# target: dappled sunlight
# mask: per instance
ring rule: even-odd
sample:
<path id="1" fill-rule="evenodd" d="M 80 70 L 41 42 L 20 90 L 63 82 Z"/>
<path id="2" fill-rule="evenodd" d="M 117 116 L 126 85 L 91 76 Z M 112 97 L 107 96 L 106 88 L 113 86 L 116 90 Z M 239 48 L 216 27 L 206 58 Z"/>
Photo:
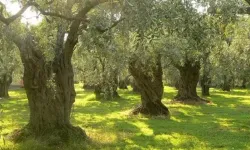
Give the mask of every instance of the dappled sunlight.
<path id="1" fill-rule="evenodd" d="M 192 149 L 229 149 L 233 147 L 241 149 L 246 149 L 250 147 L 248 140 L 250 137 L 250 121 L 249 117 L 250 111 L 250 94 L 236 95 L 241 92 L 246 93 L 246 90 L 235 90 L 231 92 L 225 92 L 215 89 L 211 90 L 211 96 L 206 97 L 214 102 L 212 105 L 188 105 L 177 103 L 170 103 L 176 93 L 175 89 L 171 87 L 165 87 L 163 102 L 169 109 L 171 113 L 171 119 L 156 117 L 151 118 L 141 115 L 133 116 L 129 115 L 131 110 L 140 103 L 140 95 L 127 90 L 119 90 L 120 98 L 108 101 L 102 100 L 96 100 L 93 91 L 85 91 L 78 85 L 76 89 L 77 93 L 76 101 L 74 104 L 71 116 L 71 120 L 73 125 L 79 126 L 84 129 L 92 141 L 86 145 L 90 149 L 164 149 L 167 147 L 174 149 L 184 149 L 188 147 Z M 15 129 L 23 127 L 27 122 L 29 118 L 28 106 L 26 96 L 23 90 L 18 91 L 11 91 L 11 98 L 0 101 L 3 109 L 3 113 L 1 117 L 0 126 L 2 126 L 1 134 L 6 135 L 10 133 Z M 10 141 L 6 141 L 6 146 L 11 149 L 14 145 Z M 3 143 L 0 138 L 0 148 Z M 24 146 L 21 143 L 20 147 Z"/>
<path id="2" fill-rule="evenodd" d="M 87 134 L 91 139 L 92 140 L 95 142 L 102 144 L 114 144 L 116 143 L 118 139 L 116 134 L 114 133 L 105 131 L 105 129 L 100 131 L 96 131 L 92 130 L 87 131 Z"/>
<path id="3" fill-rule="evenodd" d="M 203 148 L 203 150 L 206 146 L 206 143 L 200 140 L 194 136 L 184 134 L 176 133 L 172 133 L 168 135 L 165 134 L 157 135 L 156 134 L 155 139 L 156 141 L 163 142 L 168 141 L 170 143 L 176 148 L 186 147 L 200 149 L 198 148 Z M 199 147 L 196 147 L 196 145 L 199 145 Z"/>
<path id="4" fill-rule="evenodd" d="M 149 136 L 153 135 L 153 130 L 149 128 L 149 126 L 143 122 L 138 121 L 131 124 L 133 124 L 133 125 L 140 129 L 142 135 L 143 134 Z"/>

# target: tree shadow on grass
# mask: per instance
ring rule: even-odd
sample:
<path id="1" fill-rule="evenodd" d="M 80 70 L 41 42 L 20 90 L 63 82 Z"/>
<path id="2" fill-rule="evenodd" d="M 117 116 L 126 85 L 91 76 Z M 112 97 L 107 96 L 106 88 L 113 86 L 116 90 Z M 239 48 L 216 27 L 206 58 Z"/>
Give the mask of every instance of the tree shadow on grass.
<path id="1" fill-rule="evenodd" d="M 171 149 L 230 149 L 234 148 L 237 149 L 248 149 L 249 147 L 248 141 L 250 137 L 250 127 L 249 114 L 250 106 L 244 101 L 247 99 L 240 96 L 229 97 L 227 93 L 212 93 L 212 96 L 207 98 L 212 99 L 214 103 L 213 105 L 207 105 L 193 106 L 178 104 L 167 104 L 172 114 L 172 118 L 170 120 L 158 118 L 132 117 L 127 116 L 124 112 L 129 110 L 139 103 L 140 103 L 140 96 L 129 91 L 121 91 L 120 93 L 121 97 L 115 101 L 97 101 L 93 98 L 88 99 L 89 93 L 85 91 L 78 93 L 77 100 L 74 109 L 72 121 L 75 125 L 79 125 L 86 130 L 92 142 L 91 141 L 87 147 L 90 149 Z M 169 99 L 175 96 L 176 90 L 166 90 L 166 94 L 164 98 L 164 103 Z M 14 99 L 9 102 L 10 107 L 8 108 L 14 107 L 23 109 L 20 103 L 15 104 Z M 22 114 L 29 114 L 26 112 L 19 112 Z M 10 114 L 11 116 L 11 109 L 8 109 Z M 17 100 L 22 102 L 22 99 Z M 8 102 L 3 102 L 7 104 Z"/>
<path id="2" fill-rule="evenodd" d="M 121 120 L 106 118 L 102 120 L 95 122 L 94 129 L 105 125 L 105 130 L 112 132 L 117 136 L 118 140 L 115 142 L 102 145 L 103 143 L 96 144 L 106 147 L 114 147 L 124 149 L 148 149 L 152 148 L 161 149 L 224 149 L 248 149 L 249 147 L 248 141 L 250 138 L 250 125 L 249 114 L 250 106 L 243 103 L 245 99 L 241 97 L 234 98 L 230 98 L 226 96 L 214 94 L 210 98 L 214 100 L 214 105 L 189 106 L 180 104 L 176 105 L 169 105 L 172 115 L 171 120 L 155 118 L 133 118 L 121 119 Z M 127 136 L 120 136 L 121 132 Z M 88 126 L 93 126 L 91 122 Z M 244 105 L 244 109 L 240 107 Z M 115 105 L 113 109 L 117 109 Z"/>

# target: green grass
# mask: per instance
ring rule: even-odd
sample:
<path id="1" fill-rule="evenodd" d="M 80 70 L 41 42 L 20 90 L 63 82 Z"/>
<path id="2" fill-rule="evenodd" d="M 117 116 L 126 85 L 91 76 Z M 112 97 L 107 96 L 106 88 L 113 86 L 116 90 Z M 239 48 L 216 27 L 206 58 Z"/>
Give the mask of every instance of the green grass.
<path id="1" fill-rule="evenodd" d="M 168 106 L 171 112 L 171 119 L 157 118 L 148 118 L 141 116 L 136 116 L 132 117 L 128 115 L 129 111 L 140 102 L 140 96 L 127 90 L 119 90 L 121 98 L 114 101 L 96 101 L 95 97 L 91 91 L 83 91 L 77 84 L 77 96 L 72 115 L 72 123 L 81 127 L 85 130 L 91 141 L 79 143 L 72 141 L 70 145 L 58 148 L 61 150 L 67 149 L 71 150 L 92 149 L 122 149 L 133 149 L 144 150 L 153 149 L 158 150 L 169 149 L 212 149 L 235 149 L 239 150 L 244 149 L 250 149 L 250 91 L 244 90 L 234 90 L 231 92 L 225 92 L 215 89 L 211 89 L 211 97 L 206 98 L 212 100 L 213 104 L 209 105 L 192 106 L 181 104 L 171 104 L 169 103 L 176 93 L 175 89 L 165 86 L 165 90 L 163 102 Z M 20 128 L 27 123 L 29 116 L 27 100 L 23 90 L 10 91 L 11 99 L 7 100 L 0 100 L 3 112 L 0 116 L 1 121 L 0 126 L 1 127 L 0 134 L 5 135 L 9 134 L 15 129 Z M 3 137 L 0 141 L 0 149 L 45 150 L 49 148 L 34 140 L 30 140 L 23 143 L 15 144 L 6 140 L 4 144 Z"/>

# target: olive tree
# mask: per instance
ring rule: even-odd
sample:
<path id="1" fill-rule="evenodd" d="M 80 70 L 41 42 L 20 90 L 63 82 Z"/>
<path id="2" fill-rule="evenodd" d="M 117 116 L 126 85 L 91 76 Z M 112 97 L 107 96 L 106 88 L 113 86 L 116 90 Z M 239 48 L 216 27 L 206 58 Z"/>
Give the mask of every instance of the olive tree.
<path id="1" fill-rule="evenodd" d="M 12 83 L 12 77 L 14 70 L 21 66 L 20 62 L 20 58 L 17 52 L 17 50 L 16 46 L 3 35 L 1 35 L 0 40 L 0 79 L 0 97 L 7 98 L 9 97 L 8 91 L 11 83 Z"/>
<path id="2" fill-rule="evenodd" d="M 73 53 L 78 42 L 79 33 L 88 27 L 88 14 L 92 10 L 98 5 L 108 2 L 108 0 L 97 0 L 81 1 L 73 0 L 61 1 L 57 0 L 53 1 L 42 1 L 25 0 L 20 1 L 23 7 L 14 15 L 10 16 L 0 13 L 0 20 L 2 24 L 6 24 L 6 31 L 11 40 L 15 43 L 19 50 L 24 68 L 24 86 L 28 99 L 30 111 L 30 117 L 28 125 L 22 130 L 21 130 L 18 140 L 24 135 L 29 136 L 31 135 L 39 137 L 44 136 L 50 136 L 54 134 L 60 140 L 68 140 L 73 137 L 85 138 L 86 136 L 85 132 L 78 127 L 72 126 L 70 122 L 70 113 L 75 100 L 74 77 L 73 69 L 71 61 Z M 25 32 L 17 31 L 13 25 L 12 22 L 16 21 L 29 6 L 40 12 L 45 18 L 42 25 L 34 28 L 26 28 Z"/>

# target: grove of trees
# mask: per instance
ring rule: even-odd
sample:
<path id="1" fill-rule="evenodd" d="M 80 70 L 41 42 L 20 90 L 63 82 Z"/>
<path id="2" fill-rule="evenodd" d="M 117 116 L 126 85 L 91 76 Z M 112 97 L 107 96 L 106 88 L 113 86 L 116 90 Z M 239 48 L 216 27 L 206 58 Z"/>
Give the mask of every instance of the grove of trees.
<path id="1" fill-rule="evenodd" d="M 178 92 L 173 101 L 190 104 L 196 103 L 205 104 L 211 102 L 197 94 L 197 87 L 200 83 L 203 96 L 210 96 L 209 88 L 214 87 L 227 91 L 235 87 L 245 88 L 249 85 L 250 61 L 250 26 L 249 9 L 250 1 L 237 0 L 112 0 L 19 0 L 8 3 L 17 3 L 22 7 L 16 14 L 12 14 L 6 10 L 6 3 L 0 1 L 0 97 L 9 97 L 8 90 L 12 80 L 13 72 L 22 65 L 24 70 L 22 76 L 30 110 L 29 123 L 16 134 L 15 141 L 21 141 L 30 136 L 39 137 L 57 136 L 61 141 L 66 141 L 75 137 L 82 139 L 87 137 L 85 131 L 79 127 L 73 126 L 70 121 L 71 112 L 75 101 L 76 94 L 74 85 L 75 81 L 83 82 L 85 88 L 93 90 L 98 100 L 115 100 L 119 95 L 118 89 L 130 85 L 138 87 L 142 102 L 131 111 L 133 115 L 142 114 L 152 116 L 160 116 L 170 117 L 170 110 L 162 101 L 165 84 L 176 87 Z M 30 8 L 44 19 L 37 25 L 26 25 L 21 22 L 22 14 Z"/>

